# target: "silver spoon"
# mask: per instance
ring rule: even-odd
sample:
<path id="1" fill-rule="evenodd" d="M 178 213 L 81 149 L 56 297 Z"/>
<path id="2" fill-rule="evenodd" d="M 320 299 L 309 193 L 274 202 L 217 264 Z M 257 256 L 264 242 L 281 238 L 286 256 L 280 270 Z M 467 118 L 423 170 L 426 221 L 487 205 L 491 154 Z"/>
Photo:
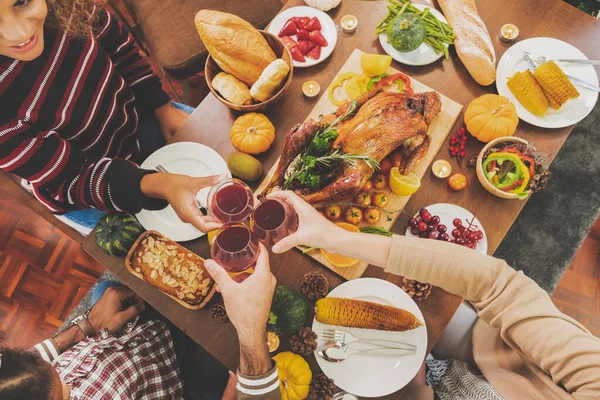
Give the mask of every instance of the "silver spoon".
<path id="1" fill-rule="evenodd" d="M 355 350 L 347 346 L 334 342 L 329 342 L 318 352 L 319 356 L 327 361 L 337 363 L 344 361 L 354 354 L 368 354 L 390 356 L 400 356 L 411 355 L 415 353 L 415 350 L 387 348 L 376 348 L 360 350 Z"/>

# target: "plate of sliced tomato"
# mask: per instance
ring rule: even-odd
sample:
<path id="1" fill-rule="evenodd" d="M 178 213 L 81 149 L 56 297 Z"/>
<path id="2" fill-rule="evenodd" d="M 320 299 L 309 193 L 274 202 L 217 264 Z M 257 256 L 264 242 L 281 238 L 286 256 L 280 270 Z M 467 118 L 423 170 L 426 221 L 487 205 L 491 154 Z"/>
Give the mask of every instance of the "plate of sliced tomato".
<path id="1" fill-rule="evenodd" d="M 333 51 L 337 43 L 337 30 L 334 22 L 329 15 L 324 12 L 311 7 L 301 6 L 288 8 L 276 16 L 268 27 L 267 31 L 279 37 L 290 51 L 293 61 L 294 67 L 309 67 L 318 64 L 329 57 Z"/>

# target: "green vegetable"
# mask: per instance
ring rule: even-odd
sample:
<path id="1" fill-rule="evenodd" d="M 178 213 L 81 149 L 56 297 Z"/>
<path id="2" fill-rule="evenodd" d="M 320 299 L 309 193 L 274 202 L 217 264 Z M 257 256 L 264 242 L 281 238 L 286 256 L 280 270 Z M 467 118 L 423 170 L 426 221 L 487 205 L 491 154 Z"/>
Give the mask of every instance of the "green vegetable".
<path id="1" fill-rule="evenodd" d="M 271 310 L 268 322 L 268 330 L 278 333 L 283 333 L 292 334 L 297 333 L 304 324 L 307 316 L 307 300 L 297 291 L 287 286 L 276 286 L 273 298 Z"/>
<path id="2" fill-rule="evenodd" d="M 483 168 L 486 172 L 486 176 L 493 185 L 499 189 L 507 188 L 522 177 L 522 172 L 520 167 L 521 161 L 517 155 L 512 153 L 498 153 L 489 155 L 483 164 Z M 494 170 L 489 172 L 487 166 L 494 160 L 500 167 L 501 174 Z"/>
<path id="3" fill-rule="evenodd" d="M 110 255 L 122 257 L 126 255 L 140 235 L 144 230 L 141 225 L 134 216 L 123 213 L 107 213 L 98 223 L 95 228 L 96 244 L 105 252 Z"/>
<path id="4" fill-rule="evenodd" d="M 383 74 L 373 78 L 368 82 L 367 86 L 367 90 L 369 90 L 369 91 L 380 81 L 385 78 L 389 77 L 389 74 Z"/>
<path id="5" fill-rule="evenodd" d="M 361 233 L 375 234 L 385 236 L 392 236 L 393 234 L 394 233 L 384 228 L 376 226 L 365 226 L 360 228 Z"/>
<path id="6" fill-rule="evenodd" d="M 418 15 L 409 13 L 404 13 L 397 16 L 390 24 L 386 31 L 388 43 L 389 43 L 397 50 L 401 52 L 409 52 L 415 50 L 424 42 L 426 35 L 426 25 Z"/>
<path id="7" fill-rule="evenodd" d="M 316 153 L 321 154 L 325 153 L 329 149 L 331 141 L 335 140 L 337 138 L 338 134 L 337 130 L 333 129 L 323 131 L 321 134 L 316 135 L 311 144 L 311 150 Z"/>

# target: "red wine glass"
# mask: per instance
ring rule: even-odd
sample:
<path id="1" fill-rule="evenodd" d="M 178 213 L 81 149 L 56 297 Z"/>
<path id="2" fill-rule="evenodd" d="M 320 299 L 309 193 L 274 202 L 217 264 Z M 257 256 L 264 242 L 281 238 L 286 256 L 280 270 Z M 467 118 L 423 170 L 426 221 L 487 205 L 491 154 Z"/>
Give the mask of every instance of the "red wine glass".
<path id="1" fill-rule="evenodd" d="M 259 253 L 258 240 L 252 237 L 250 230 L 244 224 L 238 223 L 229 223 L 220 228 L 217 232 L 213 240 L 211 247 L 211 255 L 214 261 L 216 262 L 229 272 L 241 272 L 253 266 L 256 262 Z"/>
<path id="2" fill-rule="evenodd" d="M 239 222 L 244 221 L 251 214 L 254 207 L 254 199 L 252 191 L 243 181 L 236 179 L 227 179 L 218 183 L 211 188 L 208 197 L 208 207 L 210 215 L 217 219 L 220 223 Z"/>
<path id="3" fill-rule="evenodd" d="M 254 237 L 266 245 L 273 245 L 296 231 L 298 227 L 298 216 L 291 206 L 287 202 L 276 199 L 267 199 L 259 204 L 253 211 L 250 224 L 252 233 Z"/>

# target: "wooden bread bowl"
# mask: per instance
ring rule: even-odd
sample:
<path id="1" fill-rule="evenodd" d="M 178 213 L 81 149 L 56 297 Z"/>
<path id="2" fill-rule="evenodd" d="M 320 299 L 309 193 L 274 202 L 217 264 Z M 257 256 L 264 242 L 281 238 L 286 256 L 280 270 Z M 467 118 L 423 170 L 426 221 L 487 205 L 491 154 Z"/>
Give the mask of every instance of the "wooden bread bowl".
<path id="1" fill-rule="evenodd" d="M 208 87 L 212 94 L 222 103 L 231 109 L 243 112 L 255 112 L 263 110 L 280 100 L 290 87 L 293 75 L 293 62 L 289 51 L 280 38 L 268 32 L 260 30 L 260 32 L 265 38 L 277 57 L 282 59 L 287 63 L 290 68 L 289 73 L 281 88 L 274 96 L 263 102 L 247 105 L 239 105 L 231 103 L 221 96 L 212 84 L 214 77 L 219 73 L 223 71 L 209 54 L 205 66 L 205 76 Z"/>

